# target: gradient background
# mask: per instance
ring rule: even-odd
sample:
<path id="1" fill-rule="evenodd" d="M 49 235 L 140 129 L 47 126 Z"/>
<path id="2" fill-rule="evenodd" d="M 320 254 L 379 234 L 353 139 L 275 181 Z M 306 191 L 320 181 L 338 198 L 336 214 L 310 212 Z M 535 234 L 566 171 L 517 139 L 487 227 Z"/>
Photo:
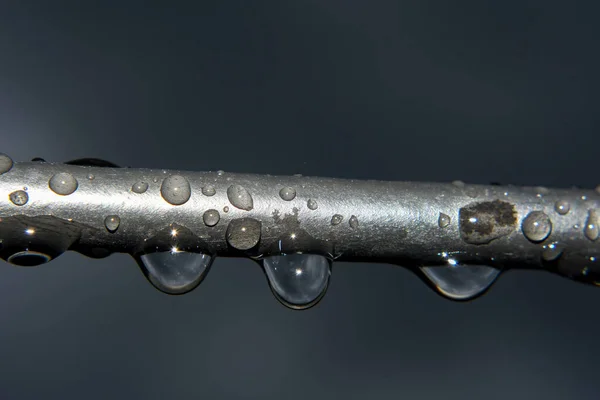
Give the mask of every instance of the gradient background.
<path id="1" fill-rule="evenodd" d="M 595 187 L 598 179 L 600 59 L 597 2 L 521 1 L 281 1 L 213 1 L 156 5 L 146 1 L 112 2 L 3 2 L 0 14 L 0 150 L 22 162 L 37 156 L 56 162 L 82 157 L 101 157 L 124 166 L 281 174 L 302 174 L 364 179 L 493 182 L 534 185 Z M 0 399 L 157 399 L 178 398 L 233 399 L 597 399 L 600 359 L 600 290 L 545 273 L 507 273 L 485 297 L 466 305 L 443 300 L 407 271 L 392 266 L 342 263 L 335 268 L 330 289 L 320 305 L 306 312 L 293 312 L 276 303 L 258 266 L 249 260 L 218 259 L 205 283 L 185 297 L 168 297 L 149 286 L 131 258 L 121 254 L 97 261 L 70 252 L 48 266 L 23 270 L 3 264 L 0 270 Z"/>

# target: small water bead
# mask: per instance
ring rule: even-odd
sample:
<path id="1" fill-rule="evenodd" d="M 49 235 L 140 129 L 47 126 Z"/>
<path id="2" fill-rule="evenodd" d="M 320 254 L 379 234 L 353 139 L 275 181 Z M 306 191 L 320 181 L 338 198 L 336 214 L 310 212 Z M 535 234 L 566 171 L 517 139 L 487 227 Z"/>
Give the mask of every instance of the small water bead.
<path id="1" fill-rule="evenodd" d="M 349 224 L 352 229 L 354 229 L 358 228 L 359 224 L 359 222 L 356 216 L 354 215 L 352 215 L 349 220 Z"/>
<path id="2" fill-rule="evenodd" d="M 593 241 L 597 240 L 600 235 L 600 222 L 599 217 L 596 210 L 589 210 L 584 230 L 584 234 L 589 240 Z"/>
<path id="3" fill-rule="evenodd" d="M 6 154 L 0 153 L 0 175 L 1 175 L 11 170 L 13 166 L 13 160 L 8 156 Z"/>
<path id="4" fill-rule="evenodd" d="M 279 192 L 280 197 L 285 201 L 289 201 L 293 200 L 296 196 L 296 190 L 290 187 L 283 187 Z"/>
<path id="5" fill-rule="evenodd" d="M 456 180 L 452 182 L 453 185 L 460 188 L 464 188 L 465 187 L 465 183 L 464 182 L 459 180 Z"/>
<path id="6" fill-rule="evenodd" d="M 450 265 L 444 266 L 421 267 L 420 269 L 424 274 L 433 284 L 439 293 L 450 299 L 457 300 L 467 300 L 472 299 L 486 292 L 498 277 L 501 271 L 493 267 L 480 265 L 458 265 L 455 260 L 448 260 Z"/>
<path id="7" fill-rule="evenodd" d="M 229 211 L 229 207 L 228 206 L 224 206 L 223 208 L 223 212 L 226 213 L 230 212 Z"/>
<path id="8" fill-rule="evenodd" d="M 438 224 L 440 228 L 444 228 L 448 226 L 451 222 L 451 217 L 444 213 L 439 212 Z"/>
<path id="9" fill-rule="evenodd" d="M 154 177 L 153 180 L 154 183 L 158 183 L 158 178 L 156 177 Z"/>
<path id="10" fill-rule="evenodd" d="M 532 211 L 525 218 L 522 222 L 522 229 L 523 233 L 527 239 L 533 242 L 540 242 L 546 239 L 550 234 L 552 230 L 552 224 L 549 217 L 543 212 L 539 211 Z"/>
<path id="11" fill-rule="evenodd" d="M 181 205 L 187 202 L 191 196 L 191 188 L 189 183 L 187 179 L 180 175 L 171 175 L 163 180 L 160 190 L 162 196 L 164 200 L 173 205 Z"/>
<path id="12" fill-rule="evenodd" d="M 545 245 L 543 247 L 542 254 L 541 256 L 544 261 L 553 261 L 557 259 L 563 254 L 563 250 L 562 246 L 559 246 L 558 243 L 551 243 L 553 244 Z"/>
<path id="13" fill-rule="evenodd" d="M 202 194 L 209 197 L 212 196 L 216 194 L 216 190 L 213 186 L 209 185 L 202 187 Z"/>
<path id="14" fill-rule="evenodd" d="M 335 214 L 334 216 L 333 214 L 331 221 L 331 225 L 336 225 L 340 224 L 343 220 L 343 216 L 339 214 Z"/>
<path id="15" fill-rule="evenodd" d="M 142 270 L 147 278 L 154 287 L 163 292 L 169 294 L 182 294 L 187 293 L 196 288 L 205 277 L 214 258 L 207 254 L 179 251 L 175 248 L 170 251 L 148 253 L 140 256 L 139 258 Z"/>
<path id="16" fill-rule="evenodd" d="M 135 193 L 140 194 L 146 192 L 149 186 L 147 182 L 142 181 L 138 181 L 140 182 L 137 182 L 133 185 L 131 190 Z"/>
<path id="17" fill-rule="evenodd" d="M 52 176 L 49 181 L 49 188 L 54 192 L 59 195 L 69 195 L 76 191 L 78 187 L 78 182 L 74 176 L 69 173 L 63 172 L 62 173 L 58 173 Z"/>
<path id="18" fill-rule="evenodd" d="M 214 209 L 211 209 L 206 211 L 203 215 L 203 220 L 206 226 L 212 227 L 213 226 L 217 225 L 220 219 L 220 215 L 218 211 Z"/>
<path id="19" fill-rule="evenodd" d="M 252 197 L 248 191 L 240 185 L 235 184 L 230 186 L 227 190 L 227 195 L 229 200 L 231 204 L 237 208 L 242 210 L 249 211 L 253 209 L 253 201 Z"/>
<path id="20" fill-rule="evenodd" d="M 110 215 L 105 218 L 104 223 L 107 230 L 112 233 L 116 232 L 120 225 L 120 217 L 116 215 Z"/>
<path id="21" fill-rule="evenodd" d="M 23 190 L 18 190 L 11 193 L 10 192 L 9 198 L 12 203 L 18 206 L 22 206 L 26 204 L 28 201 L 28 194 Z"/>
<path id="22" fill-rule="evenodd" d="M 223 176 L 225 172 L 222 170 L 218 170 L 217 173 L 218 176 Z"/>
<path id="23" fill-rule="evenodd" d="M 90 173 L 90 174 L 87 175 L 88 180 L 94 180 L 95 178 L 95 176 L 94 175 Z"/>
<path id="24" fill-rule="evenodd" d="M 555 203 L 554 207 L 556 212 L 561 215 L 566 215 L 570 210 L 570 204 L 568 201 L 564 200 L 559 200 Z"/>
<path id="25" fill-rule="evenodd" d="M 261 236 L 261 229 L 262 225 L 260 221 L 250 218 L 242 218 L 240 219 L 235 219 L 230 222 L 227 228 L 226 235 L 226 239 L 230 246 L 238 250 L 244 251 L 252 248 L 256 246 L 260 240 Z"/>
<path id="26" fill-rule="evenodd" d="M 313 199 L 309 199 L 307 202 L 307 207 L 311 210 L 315 210 L 319 207 L 318 206 L 317 202 Z"/>
<path id="27" fill-rule="evenodd" d="M 331 267 L 330 262 L 325 256 L 313 254 L 289 254 L 265 257 L 262 261 L 264 270 L 273 293 L 280 302 L 286 306 L 295 309 L 306 309 L 316 304 L 324 295 L 327 289 L 331 273 Z"/>

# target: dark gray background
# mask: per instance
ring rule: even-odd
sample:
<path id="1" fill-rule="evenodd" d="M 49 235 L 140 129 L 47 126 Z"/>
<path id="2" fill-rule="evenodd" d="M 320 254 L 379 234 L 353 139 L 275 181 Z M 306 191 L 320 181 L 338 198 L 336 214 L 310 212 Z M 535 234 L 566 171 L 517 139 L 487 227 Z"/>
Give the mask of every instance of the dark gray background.
<path id="1" fill-rule="evenodd" d="M 492 182 L 535 185 L 595 187 L 598 180 L 599 104 L 598 8 L 582 2 L 534 1 L 368 1 L 312 1 L 236 2 L 214 1 L 157 5 L 146 2 L 39 2 L 4 2 L 0 14 L 0 149 L 20 162 L 39 155 L 52 162 L 95 156 L 133 167 L 315 175 L 365 179 Z M 95 261 L 70 252 L 47 266 L 22 270 L 3 263 L 0 273 L 0 399 L 202 398 L 207 399 L 598 399 L 600 290 L 545 273 L 507 273 L 485 297 L 463 305 L 442 299 L 406 270 L 385 265 L 338 264 L 328 293 L 320 305 L 306 312 L 289 311 L 275 301 L 258 266 L 249 260 L 218 259 L 204 284 L 187 296 L 170 297 L 152 289 L 126 254 Z"/>

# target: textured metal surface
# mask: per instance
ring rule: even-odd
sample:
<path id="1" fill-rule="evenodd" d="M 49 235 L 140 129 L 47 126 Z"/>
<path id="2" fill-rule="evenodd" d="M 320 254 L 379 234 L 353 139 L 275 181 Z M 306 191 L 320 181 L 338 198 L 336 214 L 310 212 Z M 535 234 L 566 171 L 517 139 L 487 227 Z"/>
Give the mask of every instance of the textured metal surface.
<path id="1" fill-rule="evenodd" d="M 411 267 L 447 265 L 449 258 L 461 264 L 487 265 L 502 268 L 541 268 L 593 284 L 598 278 L 600 248 L 594 210 L 600 209 L 600 194 L 594 190 L 562 189 L 445 183 L 362 181 L 296 176 L 265 176 L 219 172 L 197 172 L 84 166 L 41 162 L 8 163 L 5 159 L 5 172 L 0 175 L 0 223 L 1 255 L 5 260 L 24 248 L 55 256 L 68 249 L 94 257 L 102 257 L 114 252 L 140 254 L 152 247 L 184 245 L 186 249 L 218 256 L 238 256 L 258 258 L 267 255 L 298 252 L 323 254 L 334 260 L 385 262 Z M 529 239 L 523 222 L 532 211 L 547 217 L 552 229 L 541 241 L 538 225 L 532 225 Z M 53 191 L 49 184 L 57 173 L 62 180 Z M 76 179 L 76 187 L 69 195 L 73 182 L 64 179 L 65 173 Z"/>

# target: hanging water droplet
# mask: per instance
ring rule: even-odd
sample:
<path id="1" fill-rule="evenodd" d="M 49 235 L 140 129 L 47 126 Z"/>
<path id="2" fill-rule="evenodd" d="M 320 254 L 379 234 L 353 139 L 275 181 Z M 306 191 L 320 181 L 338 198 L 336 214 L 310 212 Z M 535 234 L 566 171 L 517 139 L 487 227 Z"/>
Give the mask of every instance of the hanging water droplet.
<path id="1" fill-rule="evenodd" d="M 543 246 L 542 255 L 541 255 L 543 260 L 548 261 L 553 261 L 560 257 L 561 256 L 563 252 L 563 248 L 556 243 L 551 243 L 553 244 L 545 245 Z"/>
<path id="2" fill-rule="evenodd" d="M 209 185 L 202 187 L 202 194 L 209 197 L 212 196 L 216 194 L 216 190 L 213 186 Z"/>
<path id="3" fill-rule="evenodd" d="M 261 221 L 250 218 L 233 219 L 229 224 L 226 233 L 226 238 L 229 245 L 236 249 L 243 251 L 248 250 L 256 246 L 260 240 L 261 234 Z"/>
<path id="4" fill-rule="evenodd" d="M 343 216 L 339 214 L 336 214 L 332 216 L 331 223 L 333 225 L 337 225 L 341 223 L 343 219 Z"/>
<path id="5" fill-rule="evenodd" d="M 49 181 L 49 186 L 51 190 L 57 194 L 62 195 L 69 195 L 73 193 L 78 187 L 78 183 L 75 177 L 69 173 L 64 172 L 58 173 L 52 176 Z"/>
<path id="6" fill-rule="evenodd" d="M 180 251 L 174 250 L 168 251 L 143 254 L 139 257 L 140 265 L 145 275 L 154 287 L 163 292 L 169 294 L 181 294 L 188 293 L 199 285 L 206 275 L 213 260 L 211 256 L 206 254 Z"/>
<path id="7" fill-rule="evenodd" d="M 564 200 L 558 200 L 555 204 L 554 208 L 557 213 L 561 215 L 566 215 L 570 210 L 570 204 L 568 201 Z"/>
<path id="8" fill-rule="evenodd" d="M 286 201 L 290 201 L 294 199 L 296 196 L 296 190 L 290 187 L 285 187 L 280 190 L 279 194 L 282 199 Z"/>
<path id="9" fill-rule="evenodd" d="M 137 182 L 133 185 L 131 190 L 135 193 L 140 194 L 146 192 L 149 186 L 147 182 L 142 181 L 138 181 L 140 182 Z"/>
<path id="10" fill-rule="evenodd" d="M 472 299 L 484 293 L 494 282 L 500 274 L 500 270 L 489 266 L 469 265 L 454 265 L 450 264 L 449 266 L 421 267 L 420 269 L 425 275 L 434 285 L 439 292 L 446 297 L 455 300 L 467 300 Z"/>
<path id="11" fill-rule="evenodd" d="M 532 211 L 525 218 L 522 222 L 522 229 L 523 233 L 527 239 L 533 242 L 540 242 L 546 239 L 550 234 L 552 230 L 552 224 L 549 217 L 545 213 L 541 211 Z"/>
<path id="12" fill-rule="evenodd" d="M 307 207 L 311 210 L 315 210 L 319 207 L 318 206 L 317 202 L 313 199 L 309 199 L 307 202 Z"/>
<path id="13" fill-rule="evenodd" d="M 352 215 L 349 220 L 349 224 L 352 229 L 354 229 L 358 228 L 359 222 L 356 216 L 354 215 Z"/>
<path id="14" fill-rule="evenodd" d="M 12 203 L 18 206 L 22 206 L 26 204 L 28 201 L 28 195 L 25 191 L 21 190 L 18 190 L 11 193 L 10 192 L 9 198 Z"/>
<path id="15" fill-rule="evenodd" d="M 594 241 L 597 240 L 600 235 L 600 221 L 596 211 L 594 210 L 589 210 L 584 231 L 585 236 L 590 240 Z"/>
<path id="16" fill-rule="evenodd" d="M 230 186 L 227 190 L 227 195 L 229 200 L 232 205 L 239 209 L 249 211 L 253 209 L 253 201 L 252 197 L 248 191 L 243 187 L 235 184 Z"/>
<path id="17" fill-rule="evenodd" d="M 446 214 L 439 212 L 438 224 L 440 228 L 444 228 L 448 226 L 450 224 L 451 220 L 450 216 L 449 216 Z"/>
<path id="18" fill-rule="evenodd" d="M 210 227 L 214 226 L 218 223 L 220 219 L 220 215 L 218 211 L 214 209 L 211 209 L 206 211 L 203 215 L 203 220 L 205 224 L 206 225 Z"/>
<path id="19" fill-rule="evenodd" d="M 171 175 L 163 180 L 160 191 L 163 198 L 169 203 L 173 205 L 181 205 L 187 202 L 191 196 L 191 188 L 189 183 L 187 179 L 180 175 Z"/>
<path id="20" fill-rule="evenodd" d="M 0 175 L 1 175 L 11 170 L 13 166 L 13 160 L 8 156 L 2 153 L 0 153 Z"/>
<path id="21" fill-rule="evenodd" d="M 120 222 L 120 217 L 116 215 L 110 215 L 105 218 L 104 223 L 106 228 L 109 232 L 113 233 L 119 228 Z"/>
<path id="22" fill-rule="evenodd" d="M 324 295 L 328 286 L 331 272 L 330 261 L 324 256 L 313 254 L 290 254 L 265 257 L 262 261 L 264 270 L 271 288 L 276 297 L 280 302 L 288 307 L 296 309 L 306 309 L 316 304 Z"/>

